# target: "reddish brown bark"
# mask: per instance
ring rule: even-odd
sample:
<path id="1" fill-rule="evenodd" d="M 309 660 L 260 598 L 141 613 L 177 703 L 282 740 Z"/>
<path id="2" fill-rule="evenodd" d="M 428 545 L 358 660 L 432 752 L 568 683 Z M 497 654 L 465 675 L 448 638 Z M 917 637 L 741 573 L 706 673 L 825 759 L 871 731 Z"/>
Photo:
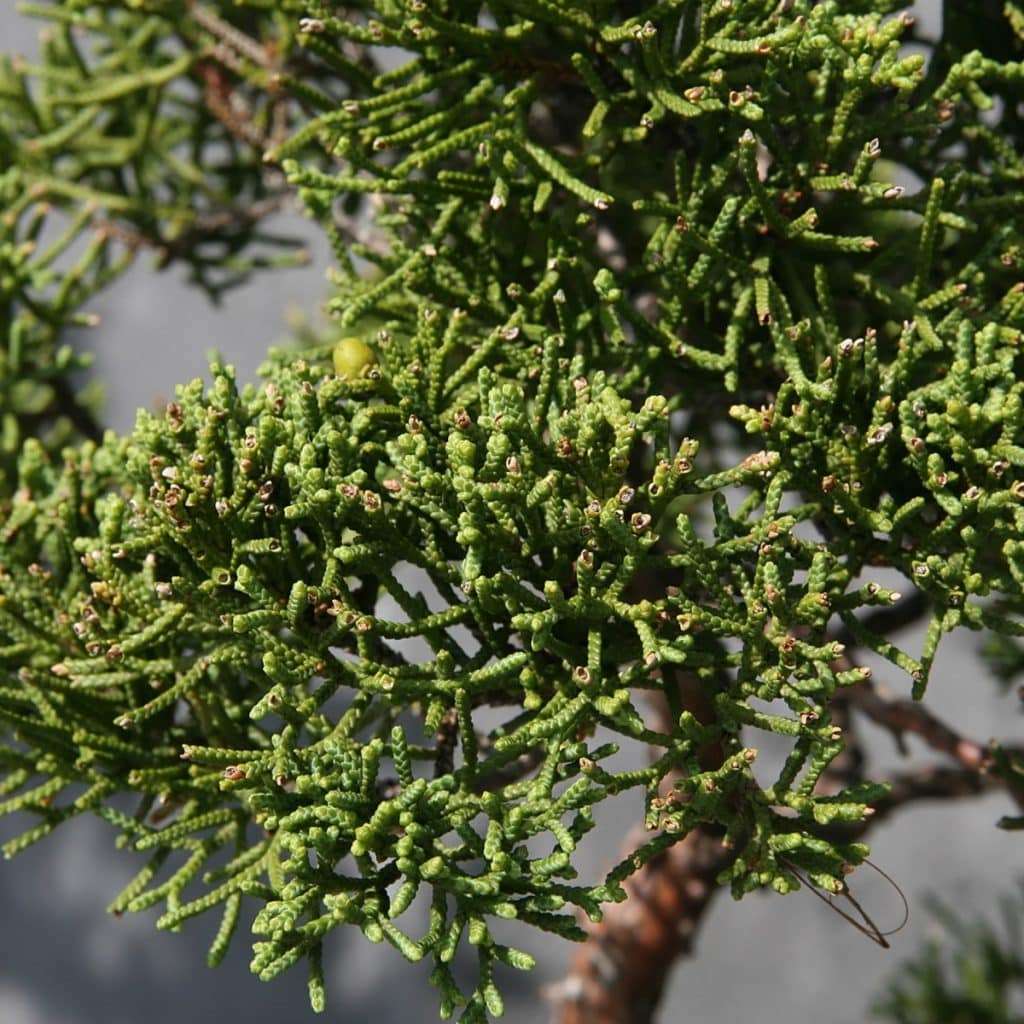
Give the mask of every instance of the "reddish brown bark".
<path id="1" fill-rule="evenodd" d="M 578 949 L 565 979 L 550 989 L 554 1024 L 651 1024 L 669 973 L 678 957 L 691 953 L 699 925 L 719 887 L 714 881 L 734 856 L 714 833 L 699 827 L 624 882 L 628 900 L 606 907 L 602 922 L 584 924 L 589 938 Z M 822 779 L 822 789 L 839 789 L 862 776 L 852 712 L 857 711 L 891 731 L 898 741 L 908 732 L 916 735 L 957 764 L 952 769 L 936 765 L 895 776 L 889 796 L 878 803 L 875 816 L 854 829 L 857 835 L 901 807 L 925 799 L 952 799 L 975 795 L 1002 784 L 1022 807 L 1024 795 L 1015 791 L 1012 780 L 1000 778 L 993 770 L 993 754 L 982 744 L 960 734 L 920 705 L 909 701 L 886 699 L 867 683 L 841 691 L 831 710 L 836 721 L 842 721 L 851 746 Z M 672 682 L 678 686 L 682 704 L 707 722 L 711 712 L 705 691 L 696 680 L 681 672 Z M 700 752 L 701 767 L 708 769 L 721 763 L 721 751 L 710 746 Z M 650 834 L 639 830 L 627 840 L 625 855 L 640 846 Z M 670 777 L 662 788 L 663 797 L 673 786 Z M 664 704 L 656 712 L 666 714 Z"/>
<path id="2" fill-rule="evenodd" d="M 605 905 L 601 922 L 582 922 L 589 936 L 576 952 L 566 978 L 547 992 L 554 1006 L 553 1020 L 558 1024 L 645 1024 L 652 1020 L 670 970 L 678 957 L 689 953 L 703 916 L 717 891 L 716 878 L 736 854 L 723 845 L 719 831 L 699 826 L 625 880 L 626 901 Z M 705 683 L 693 675 L 666 667 L 663 671 L 664 683 L 677 689 L 680 704 L 704 723 L 712 721 L 715 711 Z M 707 771 L 721 766 L 724 756 L 720 744 L 708 744 L 697 753 L 700 766 Z M 670 713 L 664 695 L 651 697 L 653 726 L 668 731 Z M 628 837 L 622 855 L 627 856 L 650 838 L 650 833 L 639 827 Z M 660 797 L 672 796 L 677 775 L 673 772 L 661 782 Z"/>
<path id="3" fill-rule="evenodd" d="M 669 972 L 677 957 L 690 953 L 699 924 L 719 886 L 714 879 L 728 864 L 734 853 L 723 846 L 720 837 L 699 827 L 624 882 L 629 899 L 606 907 L 603 921 L 588 925 L 589 939 L 578 948 L 566 979 L 548 991 L 554 1006 L 553 1020 L 559 1024 L 644 1024 L 652 1020 Z M 633 837 L 632 848 L 639 846 L 649 835 L 641 830 Z"/>

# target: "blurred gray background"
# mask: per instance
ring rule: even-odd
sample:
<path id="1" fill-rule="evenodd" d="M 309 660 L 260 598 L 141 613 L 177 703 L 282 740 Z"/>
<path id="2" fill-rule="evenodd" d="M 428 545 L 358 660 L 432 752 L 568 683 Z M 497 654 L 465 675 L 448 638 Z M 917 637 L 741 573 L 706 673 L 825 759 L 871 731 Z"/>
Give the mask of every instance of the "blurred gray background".
<path id="1" fill-rule="evenodd" d="M 92 819 L 77 819 L 23 856 L 0 866 L 0 1024 L 206 1024 L 302 1024 L 316 1020 L 414 1024 L 437 1020 L 435 991 L 427 985 L 428 965 L 408 966 L 390 945 L 371 946 L 357 932 L 333 934 L 327 945 L 328 1011 L 319 1018 L 308 1009 L 304 972 L 300 967 L 265 985 L 248 971 L 249 937 L 243 924 L 224 965 L 211 972 L 204 960 L 215 922 L 199 918 L 177 934 L 156 933 L 153 913 L 114 919 L 103 908 L 139 868 L 137 856 L 113 848 L 111 829 Z M 934 931 L 923 901 L 935 893 L 962 910 L 991 912 L 1016 879 L 1024 839 L 993 827 L 997 817 L 1014 810 L 1003 796 L 915 808 L 871 833 L 872 857 L 901 886 L 911 905 L 911 921 L 887 952 L 873 945 L 806 892 L 784 897 L 756 894 L 737 904 L 723 893 L 698 936 L 696 957 L 680 964 L 665 999 L 659 1020 L 731 1024 L 737 1021 L 853 1023 L 867 1019 L 867 1005 L 884 979 Z M 157 273 L 143 260 L 94 305 L 103 322 L 86 340 L 97 352 L 94 373 L 108 389 L 107 422 L 120 431 L 130 429 L 137 407 L 160 408 L 173 394 L 173 385 L 206 374 L 206 353 L 215 348 L 238 367 L 240 379 L 251 379 L 268 346 L 287 336 L 286 312 L 290 307 L 315 319 L 326 292 L 327 247 L 296 213 L 281 225 L 309 237 L 311 260 L 308 268 L 258 275 L 248 287 L 230 292 L 219 310 L 188 289 L 176 269 Z M 1020 736 L 1017 698 L 1002 696 L 975 656 L 976 638 L 956 636 L 945 642 L 928 694 L 935 711 L 973 739 Z M 562 976 L 572 948 L 511 926 L 506 939 L 538 954 L 539 968 L 530 975 L 505 975 L 506 1020 L 519 1024 L 547 1019 L 539 987 Z M 626 797 L 601 821 L 597 842 L 585 844 L 580 877 L 595 877 L 618 859 L 622 836 L 642 814 L 639 796 Z M 856 875 L 856 894 L 882 927 L 900 920 L 900 904 L 885 882 L 866 869 Z M 38 27 L 5 4 L 0 14 L 0 51 L 33 53 Z M 900 763 L 889 737 L 878 733 L 869 738 L 887 766 Z M 876 676 L 907 696 L 909 682 L 880 667 Z M 935 23 L 937 5 L 928 3 L 914 12 Z M 901 639 L 909 649 L 920 648 L 918 637 Z M 911 737 L 912 753 L 923 753 Z"/>

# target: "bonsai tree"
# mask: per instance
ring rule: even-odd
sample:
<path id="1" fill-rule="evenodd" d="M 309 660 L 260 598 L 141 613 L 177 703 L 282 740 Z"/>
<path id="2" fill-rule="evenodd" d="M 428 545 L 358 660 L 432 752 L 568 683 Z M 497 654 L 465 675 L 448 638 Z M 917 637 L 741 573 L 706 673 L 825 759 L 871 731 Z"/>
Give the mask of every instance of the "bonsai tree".
<path id="1" fill-rule="evenodd" d="M 98 814 L 141 859 L 137 876 L 110 904 L 115 913 L 160 907 L 159 928 L 177 929 L 198 913 L 222 915 L 209 957 L 216 964 L 251 907 L 254 970 L 264 981 L 304 961 L 313 1008 L 325 1007 L 322 942 L 343 925 L 431 965 L 442 1016 L 477 1022 L 502 1014 L 502 972 L 532 965 L 496 925 L 509 920 L 583 943 L 557 1003 L 561 1021 L 650 1020 L 672 960 L 689 949 L 713 893 L 809 887 L 877 942 L 887 942 L 846 879 L 868 857 L 867 826 L 920 797 L 951 798 L 998 785 L 1021 797 L 1018 752 L 961 735 L 929 711 L 927 684 L 943 635 L 961 628 L 983 633 L 1007 679 L 1024 666 L 1024 416 L 1022 412 L 1024 9 L 1018 3 L 947 4 L 941 38 L 925 40 L 889 0 L 626 0 L 376 0 L 66 0 L 22 5 L 49 25 L 37 67 L 6 58 L 0 71 L 0 404 L 0 703 L 3 812 L 22 812 L 3 853 L 21 854 L 74 814 Z M 296 256 L 265 224 L 293 196 L 332 243 L 329 327 L 270 354 L 255 384 L 221 362 L 123 437 L 106 431 L 91 392 L 76 387 L 90 300 L 140 254 L 183 265 L 210 296 Z M 573 862 L 603 802 L 633 807 L 639 829 L 603 877 L 578 877 Z M 920 737 L 946 761 L 888 778 L 872 769 L 857 732 L 865 720 Z M 901 650 L 892 633 L 913 620 L 927 623 L 922 649 Z M 477 959 L 470 985 L 459 985 L 450 965 L 463 948 Z M 888 662 L 887 690 L 876 689 L 863 660 L 872 652 Z M 767 733 L 786 756 L 757 759 Z"/>

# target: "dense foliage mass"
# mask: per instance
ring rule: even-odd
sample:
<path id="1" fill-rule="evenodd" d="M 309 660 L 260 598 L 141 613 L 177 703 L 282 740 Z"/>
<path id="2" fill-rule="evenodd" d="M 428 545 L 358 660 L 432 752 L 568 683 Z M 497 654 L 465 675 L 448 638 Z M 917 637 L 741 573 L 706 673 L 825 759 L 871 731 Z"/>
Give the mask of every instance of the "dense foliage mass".
<path id="1" fill-rule="evenodd" d="M 323 1006 L 321 939 L 346 922 L 414 959 L 432 957 L 444 1015 L 465 999 L 467 1021 L 501 1013 L 495 966 L 529 967 L 531 958 L 491 937 L 496 916 L 578 937 L 575 908 L 596 919 L 630 873 L 698 826 L 717 828 L 736 854 L 724 878 L 737 896 L 766 885 L 788 893 L 800 874 L 833 893 L 868 850 L 844 839 L 886 793 L 879 779 L 824 793 L 816 783 L 844 745 L 828 706 L 837 689 L 867 678 L 843 644 L 875 651 L 906 673 L 921 698 L 941 635 L 959 626 L 1020 636 L 1024 585 L 1022 112 L 1024 11 L 1011 2 L 925 45 L 889 0 L 658 0 L 654 3 L 398 0 L 371 3 L 70 0 L 26 5 L 50 23 L 39 66 L 8 60 L 0 72 L 1 205 L 0 686 L 4 811 L 32 811 L 38 822 L 3 847 L 12 856 L 82 810 L 101 815 L 149 859 L 112 908 L 162 907 L 161 928 L 216 907 L 225 915 L 210 958 L 222 956 L 247 895 L 259 902 L 253 970 L 266 979 L 306 957 L 313 1006 Z M 82 305 L 140 251 L 189 264 L 197 282 L 215 294 L 252 269 L 286 260 L 264 220 L 291 193 L 330 236 L 337 265 L 329 307 L 338 329 L 306 350 L 272 352 L 261 385 L 238 388 L 230 366 L 181 389 L 162 417 L 142 413 L 130 437 L 101 436 L 91 404 L 74 398 L 64 330 L 89 321 Z M 634 799 L 651 837 L 604 879 L 576 880 L 572 859 L 603 799 Z M 876 610 L 899 605 L 893 574 L 931 610 L 924 650 L 898 650 Z M 755 763 L 759 731 L 785 737 L 791 752 L 768 778 Z M 475 989 L 460 994 L 448 965 L 463 942 L 480 958 Z M 623 742 L 650 746 L 650 764 L 626 770 L 612 757 Z M 418 897 L 430 906 L 426 933 L 410 934 L 402 917 Z M 643 698 L 663 694 L 670 713 L 652 724 Z M 124 812 L 123 793 L 142 796 L 137 814 Z"/>

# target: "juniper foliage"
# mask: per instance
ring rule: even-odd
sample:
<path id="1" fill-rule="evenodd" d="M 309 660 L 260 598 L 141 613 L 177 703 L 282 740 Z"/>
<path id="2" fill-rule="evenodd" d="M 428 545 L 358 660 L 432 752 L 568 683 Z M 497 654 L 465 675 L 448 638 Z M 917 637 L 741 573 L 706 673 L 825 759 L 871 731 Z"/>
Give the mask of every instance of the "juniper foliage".
<path id="1" fill-rule="evenodd" d="M 530 957 L 491 936 L 496 917 L 579 938 L 576 910 L 596 920 L 628 875 L 699 825 L 718 827 L 737 855 L 723 880 L 735 893 L 798 887 L 795 870 L 832 893 L 868 850 L 823 828 L 860 821 L 885 792 L 884 779 L 824 795 L 815 784 L 844 746 L 828 702 L 868 671 L 842 662 L 844 635 L 895 665 L 922 699 L 941 636 L 960 626 L 1019 638 L 1024 592 L 1024 425 L 1019 352 L 1024 315 L 1021 127 L 1023 7 L 1011 1 L 968 53 L 951 30 L 929 46 L 888 0 L 655 0 L 652 4 L 537 0 L 388 0 L 340 5 L 309 0 L 68 0 L 21 5 L 49 24 L 39 65 L 6 59 L 0 72 L 2 398 L 0 634 L 3 812 L 31 812 L 38 822 L 2 847 L 12 857 L 79 812 L 102 816 L 146 862 L 111 909 L 162 908 L 161 929 L 214 909 L 224 915 L 209 960 L 223 956 L 247 897 L 257 903 L 253 970 L 265 980 L 306 959 L 313 1007 L 325 1005 L 321 941 L 343 923 L 432 964 L 443 1015 L 471 1021 L 502 1013 L 496 968 L 529 968 Z M 241 386 L 221 363 L 124 437 L 101 433 L 87 397 L 75 397 L 67 329 L 90 321 L 86 304 L 140 252 L 184 263 L 211 294 L 295 253 L 263 227 L 266 213 L 293 193 L 333 243 L 332 334 L 305 348 L 271 352 L 259 386 Z M 602 801 L 624 794 L 641 806 L 651 837 L 603 879 L 577 880 L 572 860 Z M 901 600 L 871 575 L 882 567 L 928 603 L 931 623 L 921 652 L 900 651 L 874 613 Z M 777 778 L 755 777 L 758 735 L 770 731 L 791 745 Z M 617 770 L 609 734 L 654 750 L 646 768 Z M 479 957 L 475 988 L 461 993 L 449 965 L 466 943 Z M 653 728 L 643 713 L 648 691 L 669 700 L 669 727 Z M 426 932 L 411 935 L 402 918 L 420 895 L 430 906 Z M 682 674 L 705 695 L 699 712 L 677 696 Z"/>

